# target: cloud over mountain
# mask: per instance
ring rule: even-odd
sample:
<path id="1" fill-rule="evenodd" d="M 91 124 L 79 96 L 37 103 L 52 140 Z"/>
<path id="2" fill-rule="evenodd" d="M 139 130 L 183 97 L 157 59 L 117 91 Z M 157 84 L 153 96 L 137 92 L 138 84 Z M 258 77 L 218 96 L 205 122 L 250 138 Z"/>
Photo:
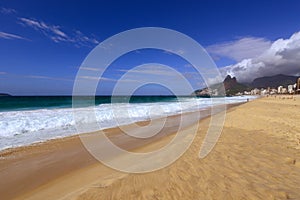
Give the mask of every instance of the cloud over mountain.
<path id="1" fill-rule="evenodd" d="M 270 47 L 264 51 L 259 55 L 248 59 L 244 59 L 236 64 L 224 67 L 220 69 L 221 73 L 224 77 L 228 74 L 237 78 L 239 82 L 250 82 L 259 77 L 276 75 L 277 74 L 296 75 L 300 75 L 300 32 L 295 32 L 290 38 L 286 39 L 279 39 L 272 43 Z"/>

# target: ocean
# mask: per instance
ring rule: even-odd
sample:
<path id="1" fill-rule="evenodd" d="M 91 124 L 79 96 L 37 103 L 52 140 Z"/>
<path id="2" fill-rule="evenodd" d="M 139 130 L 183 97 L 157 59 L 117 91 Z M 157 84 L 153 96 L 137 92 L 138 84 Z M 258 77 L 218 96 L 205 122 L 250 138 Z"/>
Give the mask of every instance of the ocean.
<path id="1" fill-rule="evenodd" d="M 1 96 L 0 99 L 0 150 L 15 147 L 22 146 L 51 139 L 69 136 L 78 134 L 73 117 L 73 109 L 87 109 L 84 107 L 72 108 L 72 96 Z M 213 102 L 210 98 L 183 97 L 167 96 L 146 96 L 120 97 L 114 97 L 112 104 L 110 96 L 97 96 L 95 99 L 95 104 L 94 108 L 98 125 L 100 129 L 106 129 L 130 123 L 195 111 L 207 108 L 214 105 L 239 103 L 256 98 L 255 96 L 242 96 L 236 97 L 214 98 Z M 82 116 L 81 123 L 89 123 L 89 120 Z M 122 112 L 127 112 L 127 115 L 123 115 Z M 117 114 L 114 110 L 118 110 Z M 129 114 L 130 120 L 127 118 Z"/>

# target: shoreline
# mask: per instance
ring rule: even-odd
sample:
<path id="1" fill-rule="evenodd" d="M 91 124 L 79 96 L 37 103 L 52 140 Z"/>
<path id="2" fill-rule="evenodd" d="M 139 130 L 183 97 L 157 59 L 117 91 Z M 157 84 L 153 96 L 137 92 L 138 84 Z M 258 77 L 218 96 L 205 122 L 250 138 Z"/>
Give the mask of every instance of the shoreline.
<path id="1" fill-rule="evenodd" d="M 0 150 L 0 160 L 3 159 L 4 156 L 12 153 L 15 152 L 21 151 L 27 148 L 32 148 L 36 146 L 43 145 L 44 143 L 53 142 L 62 142 L 66 139 L 71 139 L 75 137 L 79 137 L 80 135 L 89 134 L 91 133 L 75 133 L 77 134 L 66 136 L 65 136 L 54 138 L 47 139 L 43 141 L 39 141 L 29 144 L 22 145 L 13 147 L 10 147 L 3 149 Z M 199 120 L 200 120 L 206 117 L 210 116 L 207 112 L 212 108 L 210 107 L 206 107 L 208 108 L 203 108 L 198 111 L 188 112 L 181 114 L 176 114 L 168 116 L 168 117 L 172 118 L 183 115 L 188 115 L 194 113 L 201 112 L 205 114 L 205 116 L 200 118 Z M 226 105 L 226 109 L 230 109 L 232 107 L 240 105 L 248 102 L 240 102 L 238 103 L 234 103 L 228 104 Z M 107 132 L 108 131 L 109 132 L 118 127 L 112 127 L 108 128 L 105 128 L 99 131 Z M 145 124 L 149 123 L 150 120 L 144 120 L 142 121 L 138 121 L 133 124 Z M 127 124 L 125 125 L 121 125 L 121 127 L 126 127 L 131 126 L 131 124 Z M 156 118 L 152 120 L 154 121 L 159 120 L 163 118 Z M 219 105 L 215 106 L 218 107 L 218 106 Z"/>
<path id="2" fill-rule="evenodd" d="M 19 196 L 44 185 L 51 181 L 70 173 L 71 171 L 75 171 L 94 165 L 101 165 L 104 169 L 108 168 L 101 164 L 91 155 L 90 155 L 81 142 L 79 133 L 76 135 L 54 139 L 36 143 L 30 145 L 7 149 L 0 151 L 0 176 L 5 182 L 0 181 L 0 194 L 1 194 L 8 199 Z M 154 143 L 159 143 L 160 140 L 166 140 L 158 146 L 163 146 L 171 140 L 173 135 L 178 131 L 178 127 L 176 124 L 181 116 L 180 114 L 177 115 L 169 116 L 169 126 L 153 137 L 149 139 L 131 139 L 125 136 L 119 128 L 111 128 L 103 130 L 110 139 L 121 148 L 131 151 L 134 151 L 150 145 Z M 201 115 L 200 119 L 195 119 L 188 125 L 180 130 L 181 131 L 206 118 L 210 118 L 210 108 L 196 112 L 184 113 L 184 115 L 191 115 L 200 111 Z M 227 109 L 229 109 L 240 105 L 244 103 L 226 104 Z M 28 182 L 28 177 L 44 177 L 42 178 L 35 178 L 32 182 Z M 6 181 L 11 180 L 11 175 L 18 179 L 14 181 Z M 143 123 L 147 124 L 149 121 L 137 122 L 142 125 Z M 16 182 L 24 187 L 15 187 Z M 130 123 L 129 125 L 125 125 L 125 127 L 130 129 L 132 125 Z M 3 178 L 3 171 L 6 170 L 5 176 Z M 15 189 L 10 192 L 6 192 L 12 189 L 13 187 Z M 51 174 L 46 172 L 51 169 Z M 80 135 L 90 134 L 90 133 L 84 133 Z M 76 159 L 71 158 L 76 155 Z M 35 166 L 31 165 L 35 161 Z M 19 167 L 20 164 L 25 167 Z M 13 173 L 17 171 L 17 174 Z"/>

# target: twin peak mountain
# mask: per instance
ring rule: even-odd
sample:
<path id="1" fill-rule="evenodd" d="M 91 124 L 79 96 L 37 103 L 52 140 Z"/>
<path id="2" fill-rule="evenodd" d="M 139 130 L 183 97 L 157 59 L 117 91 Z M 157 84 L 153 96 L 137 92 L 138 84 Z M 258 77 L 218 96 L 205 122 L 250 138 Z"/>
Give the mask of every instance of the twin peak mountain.
<path id="1" fill-rule="evenodd" d="M 220 83 L 212 85 L 208 88 L 205 88 L 194 91 L 195 92 L 191 95 L 195 95 L 200 97 L 223 96 L 231 96 L 249 89 L 249 86 L 239 83 L 238 83 L 236 78 L 229 75 L 228 74 L 222 83 Z"/>
<path id="2" fill-rule="evenodd" d="M 297 76 L 290 76 L 279 74 L 278 75 L 258 78 L 254 79 L 252 83 L 247 83 L 243 84 L 238 82 L 236 78 L 229 75 L 228 74 L 222 83 L 220 83 L 212 85 L 208 88 L 205 88 L 194 91 L 195 92 L 191 95 L 194 95 L 202 97 L 221 96 L 232 96 L 237 94 L 238 93 L 243 93 L 244 91 L 248 91 L 254 88 L 267 88 L 269 87 L 276 88 L 281 85 L 286 88 L 288 85 L 296 83 L 296 82 L 298 78 Z"/>

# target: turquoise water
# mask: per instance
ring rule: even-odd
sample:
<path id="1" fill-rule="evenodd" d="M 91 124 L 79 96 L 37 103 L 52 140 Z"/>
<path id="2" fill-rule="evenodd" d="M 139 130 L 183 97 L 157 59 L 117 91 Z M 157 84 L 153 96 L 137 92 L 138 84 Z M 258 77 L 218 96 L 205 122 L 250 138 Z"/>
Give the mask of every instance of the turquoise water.
<path id="1" fill-rule="evenodd" d="M 246 102 L 249 99 L 257 98 L 252 96 L 243 97 L 203 98 L 166 96 L 145 96 L 123 97 L 116 97 L 112 98 L 108 96 L 95 97 L 95 106 L 82 107 L 81 105 L 72 109 L 72 97 L 68 96 L 18 97 L 2 96 L 0 99 L 0 150 L 7 148 L 26 145 L 55 138 L 73 135 L 79 133 L 76 128 L 76 123 L 74 119 L 74 112 L 79 113 L 79 123 L 91 128 L 93 123 L 98 125 L 93 131 L 109 128 L 136 122 L 158 118 L 206 109 L 214 105 L 227 104 Z M 90 102 L 91 97 L 80 97 L 80 102 Z M 92 112 L 96 118 L 90 119 L 88 112 Z"/>
<path id="2" fill-rule="evenodd" d="M 72 96 L 0 96 L 0 112 L 6 111 L 29 110 L 44 109 L 67 108 L 72 108 Z M 127 97 L 123 96 L 110 98 L 112 96 L 95 96 L 95 105 L 106 104 L 111 103 L 112 100 L 115 103 L 126 103 L 128 102 L 133 103 L 168 102 L 172 102 L 178 99 L 174 96 L 137 96 Z M 91 99 L 90 97 L 86 97 L 86 99 Z M 84 96 L 79 98 L 84 99 Z"/>

